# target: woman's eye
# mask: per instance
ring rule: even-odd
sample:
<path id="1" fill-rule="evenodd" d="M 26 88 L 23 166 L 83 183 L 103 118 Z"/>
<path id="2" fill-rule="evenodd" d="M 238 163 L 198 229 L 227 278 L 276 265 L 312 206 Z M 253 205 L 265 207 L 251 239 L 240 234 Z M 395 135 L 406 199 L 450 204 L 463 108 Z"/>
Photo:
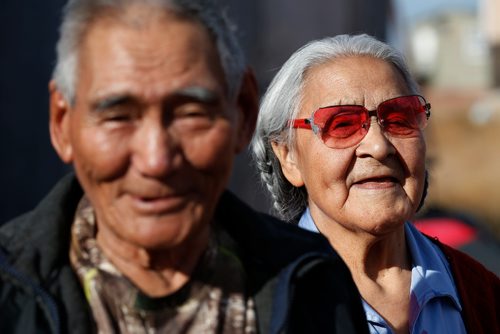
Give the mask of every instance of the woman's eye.
<path id="1" fill-rule="evenodd" d="M 353 113 L 349 113 L 347 114 L 340 114 L 330 118 L 327 122 L 326 125 L 329 129 L 335 130 L 336 129 L 357 126 L 360 122 L 360 116 L 357 114 Z"/>
<path id="2" fill-rule="evenodd" d="M 412 125 L 408 119 L 407 117 L 401 116 L 395 116 L 387 118 L 386 119 L 382 121 L 385 125 L 393 127 L 412 127 Z"/>
<path id="3" fill-rule="evenodd" d="M 331 123 L 330 127 L 335 129 L 339 128 L 348 127 L 355 125 L 353 120 L 351 119 L 338 119 L 340 120 L 335 120 L 335 121 Z"/>

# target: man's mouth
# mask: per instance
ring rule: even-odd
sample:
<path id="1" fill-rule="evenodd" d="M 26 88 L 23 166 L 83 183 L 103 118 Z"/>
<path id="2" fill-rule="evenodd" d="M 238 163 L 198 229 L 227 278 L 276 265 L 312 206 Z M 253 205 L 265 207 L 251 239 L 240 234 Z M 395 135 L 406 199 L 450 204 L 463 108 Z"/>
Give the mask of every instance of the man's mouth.
<path id="1" fill-rule="evenodd" d="M 182 194 L 174 194 L 154 196 L 146 195 L 134 195 L 132 194 L 128 196 L 131 201 L 132 208 L 138 212 L 144 214 L 159 214 L 173 212 L 177 211 L 182 208 L 185 204 L 187 200 L 187 196 Z"/>

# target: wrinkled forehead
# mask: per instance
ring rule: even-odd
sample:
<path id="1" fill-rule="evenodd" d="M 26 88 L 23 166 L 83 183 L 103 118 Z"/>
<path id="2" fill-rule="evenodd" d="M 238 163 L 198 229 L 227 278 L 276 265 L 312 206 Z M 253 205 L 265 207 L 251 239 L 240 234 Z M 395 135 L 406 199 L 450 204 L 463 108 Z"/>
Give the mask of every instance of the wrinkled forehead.
<path id="1" fill-rule="evenodd" d="M 192 23 L 207 31 L 212 38 L 212 35 L 199 19 L 193 15 L 189 15 L 168 2 L 160 3 L 148 1 L 144 3 L 137 2 L 125 3 L 120 6 L 102 6 L 96 9 L 88 19 L 87 24 L 87 29 L 97 22 L 107 21 L 121 24 L 139 30 L 145 30 L 153 24 L 160 22 L 167 22 L 173 20 L 180 20 Z"/>
<path id="2" fill-rule="evenodd" d="M 301 91 L 301 106 L 306 107 L 311 111 L 323 107 L 335 105 L 361 105 L 371 110 L 376 108 L 381 102 L 394 97 L 410 94 L 410 90 L 407 85 L 402 74 L 396 66 L 385 60 L 367 56 L 343 56 L 328 60 L 310 67 L 305 73 Z"/>
<path id="3" fill-rule="evenodd" d="M 114 94 L 127 92 L 148 101 L 160 99 L 175 91 L 189 87 L 204 87 L 215 92 L 221 96 L 228 94 L 224 73 L 216 47 L 212 42 L 207 31 L 199 23 L 176 16 L 172 17 L 154 14 L 150 20 L 145 21 L 134 16 L 148 15 L 149 7 L 142 13 L 140 8 L 122 16 L 104 16 L 91 25 L 82 44 L 77 70 L 78 80 L 76 86 L 78 93 L 95 97 L 106 95 L 111 92 Z"/>

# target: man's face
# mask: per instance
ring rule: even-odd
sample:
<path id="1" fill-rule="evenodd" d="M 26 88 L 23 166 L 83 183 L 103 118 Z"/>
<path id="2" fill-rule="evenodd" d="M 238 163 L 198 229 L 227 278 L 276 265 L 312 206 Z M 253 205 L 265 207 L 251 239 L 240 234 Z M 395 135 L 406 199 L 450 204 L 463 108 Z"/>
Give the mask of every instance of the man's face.
<path id="1" fill-rule="evenodd" d="M 67 142 L 58 152 L 63 159 L 74 164 L 77 176 L 95 209 L 99 231 L 106 231 L 131 244 L 149 249 L 163 249 L 175 247 L 206 232 L 219 197 L 225 186 L 231 170 L 234 154 L 242 148 L 240 110 L 227 97 L 224 75 L 216 49 L 206 30 L 200 24 L 170 16 L 159 18 L 155 17 L 140 26 L 127 24 L 116 19 L 99 19 L 91 25 L 81 45 L 75 103 L 61 118 L 60 125 Z"/>

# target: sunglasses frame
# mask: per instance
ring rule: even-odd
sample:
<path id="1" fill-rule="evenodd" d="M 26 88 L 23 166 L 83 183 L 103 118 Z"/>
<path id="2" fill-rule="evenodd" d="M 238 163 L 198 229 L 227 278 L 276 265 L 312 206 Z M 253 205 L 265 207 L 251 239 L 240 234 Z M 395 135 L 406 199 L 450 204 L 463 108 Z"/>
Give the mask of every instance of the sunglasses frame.
<path id="1" fill-rule="evenodd" d="M 294 128 L 310 129 L 324 141 L 321 135 L 323 130 L 314 122 L 314 118 L 317 111 L 328 108 L 337 107 L 359 107 L 363 109 L 367 113 L 368 117 L 375 116 L 377 117 L 377 121 L 382 128 L 384 128 L 383 124 L 380 123 L 379 110 L 380 106 L 390 101 L 406 97 L 418 97 L 422 102 L 422 106 L 425 112 L 426 120 L 430 119 L 431 111 L 430 113 L 431 104 L 427 102 L 423 96 L 417 94 L 405 95 L 392 98 L 386 100 L 380 103 L 375 110 L 369 110 L 365 107 L 361 105 L 333 105 L 319 108 L 312 113 L 311 117 L 307 118 L 297 119 L 291 119 L 287 122 L 289 127 Z M 426 123 L 421 127 L 418 128 L 422 130 L 426 127 L 427 123 Z"/>

